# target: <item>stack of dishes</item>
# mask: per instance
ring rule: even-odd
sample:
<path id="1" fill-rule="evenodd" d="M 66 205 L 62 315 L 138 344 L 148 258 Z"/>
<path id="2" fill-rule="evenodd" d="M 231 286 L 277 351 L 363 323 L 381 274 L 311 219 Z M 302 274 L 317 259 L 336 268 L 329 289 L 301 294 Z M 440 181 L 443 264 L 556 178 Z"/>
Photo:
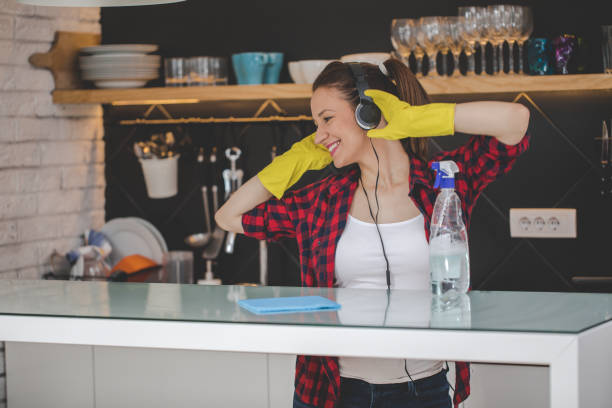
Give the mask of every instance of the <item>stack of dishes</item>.
<path id="1" fill-rule="evenodd" d="M 109 256 L 109 262 L 111 267 L 116 265 L 123 257 L 130 255 L 141 255 L 150 259 L 159 264 L 162 264 L 164 255 L 168 250 L 166 243 L 160 232 L 156 229 L 154 225 L 143 219 L 134 217 L 127 217 L 125 218 L 116 218 L 106 223 L 100 230 L 105 236 L 112 246 L 112 250 Z"/>
<path id="2" fill-rule="evenodd" d="M 142 87 L 149 81 L 159 77 L 160 55 L 146 55 L 158 49 L 157 45 L 147 44 L 111 44 L 80 48 L 83 54 L 91 54 L 79 57 L 79 64 L 83 80 L 93 81 L 97 88 L 127 88 Z"/>

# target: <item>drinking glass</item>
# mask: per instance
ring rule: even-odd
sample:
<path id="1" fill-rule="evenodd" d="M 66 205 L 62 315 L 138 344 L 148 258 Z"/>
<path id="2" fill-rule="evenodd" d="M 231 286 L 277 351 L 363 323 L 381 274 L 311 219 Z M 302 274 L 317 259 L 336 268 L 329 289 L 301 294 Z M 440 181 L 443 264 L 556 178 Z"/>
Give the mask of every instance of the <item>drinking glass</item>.
<path id="1" fill-rule="evenodd" d="M 440 28 L 440 22 L 439 17 L 421 17 L 419 21 L 420 25 L 420 29 L 418 31 L 418 42 L 420 46 L 424 48 L 429 60 L 429 69 L 427 75 L 436 77 L 440 76 L 437 70 L 437 63 L 436 58 L 439 46 L 443 41 L 443 35 Z"/>
<path id="2" fill-rule="evenodd" d="M 461 76 L 459 65 L 459 57 L 465 43 L 465 17 L 460 16 L 456 17 L 446 17 L 449 25 L 449 39 L 448 43 L 450 51 L 453 56 L 454 66 L 453 71 L 451 76 L 456 77 Z"/>
<path id="3" fill-rule="evenodd" d="M 422 69 L 422 63 L 425 53 L 424 49 L 419 45 L 418 40 L 418 36 L 421 29 L 419 20 L 415 19 L 411 19 L 410 22 L 412 29 L 411 35 L 407 38 L 407 43 L 411 50 L 415 58 L 416 66 L 415 65 L 416 72 L 416 76 L 419 77 L 423 76 Z"/>
<path id="4" fill-rule="evenodd" d="M 488 21 L 487 30 L 490 42 L 491 42 L 495 51 L 495 55 L 493 59 L 493 74 L 500 74 L 500 72 L 504 72 L 502 48 L 503 43 L 508 35 L 510 23 L 510 6 L 504 5 L 497 5 L 493 6 L 487 6 Z"/>
<path id="5" fill-rule="evenodd" d="M 515 74 L 514 50 L 514 46 L 521 36 L 522 31 L 523 17 L 523 10 L 524 10 L 522 6 L 510 6 L 511 14 L 508 35 L 507 39 L 509 47 L 509 64 L 508 74 Z"/>
<path id="6" fill-rule="evenodd" d="M 522 18 L 521 31 L 520 35 L 517 39 L 517 44 L 519 48 L 519 66 L 518 73 L 523 75 L 524 71 L 524 51 L 523 46 L 524 44 L 530 36 L 533 30 L 533 14 L 531 8 L 526 6 L 520 6 L 522 9 L 521 16 Z"/>
<path id="7" fill-rule="evenodd" d="M 164 254 L 162 263 L 164 268 L 164 280 L 168 283 L 181 283 L 186 284 L 194 282 L 193 259 L 193 253 L 190 251 L 170 251 Z"/>
<path id="8" fill-rule="evenodd" d="M 484 41 L 481 47 L 481 72 L 485 71 L 485 65 L 484 52 L 486 41 L 483 32 L 483 28 L 482 17 L 484 8 L 480 7 L 458 7 L 458 15 L 464 17 L 464 39 L 466 43 L 464 46 L 464 50 L 468 59 L 468 64 L 467 75 L 475 75 L 475 49 L 477 43 L 480 47 L 480 42 Z"/>
<path id="9" fill-rule="evenodd" d="M 414 19 L 393 19 L 391 25 L 391 41 L 400 59 L 409 67 L 409 57 L 412 52 L 414 54 L 416 62 L 416 75 L 419 76 L 421 71 L 421 65 L 424 54 L 423 50 L 419 46 L 417 42 L 417 31 L 419 27 L 418 21 Z"/>
<path id="10" fill-rule="evenodd" d="M 165 74 L 165 82 L 166 86 L 184 86 L 188 85 L 189 81 L 188 71 L 187 66 L 186 59 L 180 58 L 166 58 L 164 62 Z"/>
<path id="11" fill-rule="evenodd" d="M 438 51 L 441 52 L 443 58 L 442 75 L 446 76 L 448 72 L 448 55 L 450 52 L 450 24 L 449 17 L 439 17 L 440 42 L 438 44 Z"/>
<path id="12" fill-rule="evenodd" d="M 410 33 L 406 34 L 406 31 L 410 31 L 410 27 L 408 24 L 408 19 L 393 19 L 391 23 L 391 42 L 399 57 L 407 66 L 408 62 L 411 51 L 410 47 L 406 43 L 405 38 L 410 36 Z"/>

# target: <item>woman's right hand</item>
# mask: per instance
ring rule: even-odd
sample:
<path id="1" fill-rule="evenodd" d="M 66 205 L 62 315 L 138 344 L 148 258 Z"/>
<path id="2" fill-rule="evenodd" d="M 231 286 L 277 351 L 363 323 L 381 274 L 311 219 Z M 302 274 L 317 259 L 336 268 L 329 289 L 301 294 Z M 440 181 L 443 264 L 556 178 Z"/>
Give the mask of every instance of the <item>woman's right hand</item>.
<path id="1" fill-rule="evenodd" d="M 324 168 L 331 163 L 332 159 L 328 149 L 314 142 L 315 133 L 314 133 L 295 143 L 288 151 L 277 157 L 257 175 L 262 184 L 271 194 L 280 199 L 287 190 L 300 179 L 305 172 L 309 170 L 319 170 Z"/>

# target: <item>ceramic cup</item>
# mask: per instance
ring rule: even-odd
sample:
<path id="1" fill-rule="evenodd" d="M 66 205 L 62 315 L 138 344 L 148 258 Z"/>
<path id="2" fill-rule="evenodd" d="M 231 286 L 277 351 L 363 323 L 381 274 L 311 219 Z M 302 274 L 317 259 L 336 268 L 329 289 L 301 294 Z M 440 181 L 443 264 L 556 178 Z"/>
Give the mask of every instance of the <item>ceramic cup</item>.
<path id="1" fill-rule="evenodd" d="M 237 79 L 237 83 L 241 85 L 248 84 L 262 84 L 264 80 L 264 75 L 269 59 L 267 53 L 257 52 L 245 52 L 245 53 L 232 54 L 232 65 Z"/>
<path id="2" fill-rule="evenodd" d="M 283 58 L 284 54 L 279 52 L 271 52 L 267 53 L 268 61 L 266 65 L 264 76 L 264 83 L 269 84 L 275 84 L 279 82 L 280 73 L 283 65 Z"/>

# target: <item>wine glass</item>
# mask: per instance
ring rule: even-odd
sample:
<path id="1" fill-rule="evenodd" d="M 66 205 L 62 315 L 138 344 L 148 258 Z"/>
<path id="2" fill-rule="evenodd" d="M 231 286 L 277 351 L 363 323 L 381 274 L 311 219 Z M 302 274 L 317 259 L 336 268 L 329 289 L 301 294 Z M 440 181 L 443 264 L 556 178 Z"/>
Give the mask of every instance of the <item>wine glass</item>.
<path id="1" fill-rule="evenodd" d="M 422 74 L 422 63 L 425 53 L 424 49 L 419 45 L 418 41 L 418 37 L 421 27 L 419 21 L 413 18 L 412 22 L 414 25 L 414 34 L 410 38 L 409 45 L 414 56 L 416 61 L 416 76 L 421 78 Z"/>
<path id="2" fill-rule="evenodd" d="M 423 50 L 419 46 L 417 42 L 417 31 L 419 27 L 418 21 L 414 19 L 393 19 L 391 26 L 391 41 L 401 60 L 408 66 L 410 53 L 414 54 L 416 61 L 416 75 L 419 76 L 421 71 L 421 65 L 424 54 Z"/>
<path id="3" fill-rule="evenodd" d="M 533 17 L 532 8 L 525 6 L 516 6 L 522 8 L 522 16 L 521 33 L 517 40 L 517 44 L 519 48 L 519 69 L 518 73 L 520 74 L 524 73 L 523 64 L 523 46 L 525 42 L 530 36 L 533 30 Z"/>
<path id="4" fill-rule="evenodd" d="M 449 28 L 449 39 L 448 43 L 450 51 L 453 55 L 454 67 L 452 75 L 453 77 L 457 77 L 461 76 L 459 65 L 459 57 L 465 43 L 465 17 L 459 16 L 455 17 L 447 17 Z"/>
<path id="5" fill-rule="evenodd" d="M 514 52 L 513 52 L 515 43 L 520 37 L 522 28 L 523 10 L 522 6 L 510 6 L 511 10 L 511 14 L 508 35 L 507 39 L 509 47 L 509 65 L 508 74 L 515 74 Z"/>
<path id="6" fill-rule="evenodd" d="M 504 72 L 503 65 L 502 45 L 508 35 L 510 20 L 510 6 L 504 5 L 496 5 L 494 6 L 487 6 L 487 13 L 488 17 L 487 22 L 487 32 L 489 39 L 492 44 L 495 51 L 495 55 L 493 59 L 494 64 L 493 71 L 494 74 L 500 74 L 500 72 Z"/>
<path id="7" fill-rule="evenodd" d="M 484 8 L 480 7 L 458 7 L 458 15 L 464 17 L 464 39 L 466 43 L 464 47 L 464 50 L 468 59 L 468 64 L 467 75 L 475 75 L 475 57 L 474 52 L 477 43 L 481 48 L 481 72 L 485 72 L 485 53 L 484 53 L 486 41 L 483 31 L 484 25 L 482 21 L 482 17 L 484 14 Z M 483 45 L 479 45 L 481 41 L 483 41 Z"/>
<path id="8" fill-rule="evenodd" d="M 446 76 L 448 71 L 448 55 L 450 51 L 450 24 L 449 17 L 438 17 L 439 21 L 440 39 L 437 47 L 438 51 L 442 53 L 443 60 L 442 73 L 443 76 Z"/>
<path id="9" fill-rule="evenodd" d="M 405 31 L 411 29 L 407 25 L 407 19 L 393 19 L 391 23 L 391 42 L 400 59 L 408 66 L 408 61 L 411 51 L 409 47 L 407 47 L 404 41 Z"/>
<path id="10" fill-rule="evenodd" d="M 443 41 L 442 36 L 439 17 L 420 17 L 419 22 L 420 28 L 417 33 L 418 43 L 420 46 L 424 48 L 429 60 L 429 65 L 428 76 L 439 77 L 440 76 L 437 70 L 437 63 L 436 58 L 439 45 Z"/>

